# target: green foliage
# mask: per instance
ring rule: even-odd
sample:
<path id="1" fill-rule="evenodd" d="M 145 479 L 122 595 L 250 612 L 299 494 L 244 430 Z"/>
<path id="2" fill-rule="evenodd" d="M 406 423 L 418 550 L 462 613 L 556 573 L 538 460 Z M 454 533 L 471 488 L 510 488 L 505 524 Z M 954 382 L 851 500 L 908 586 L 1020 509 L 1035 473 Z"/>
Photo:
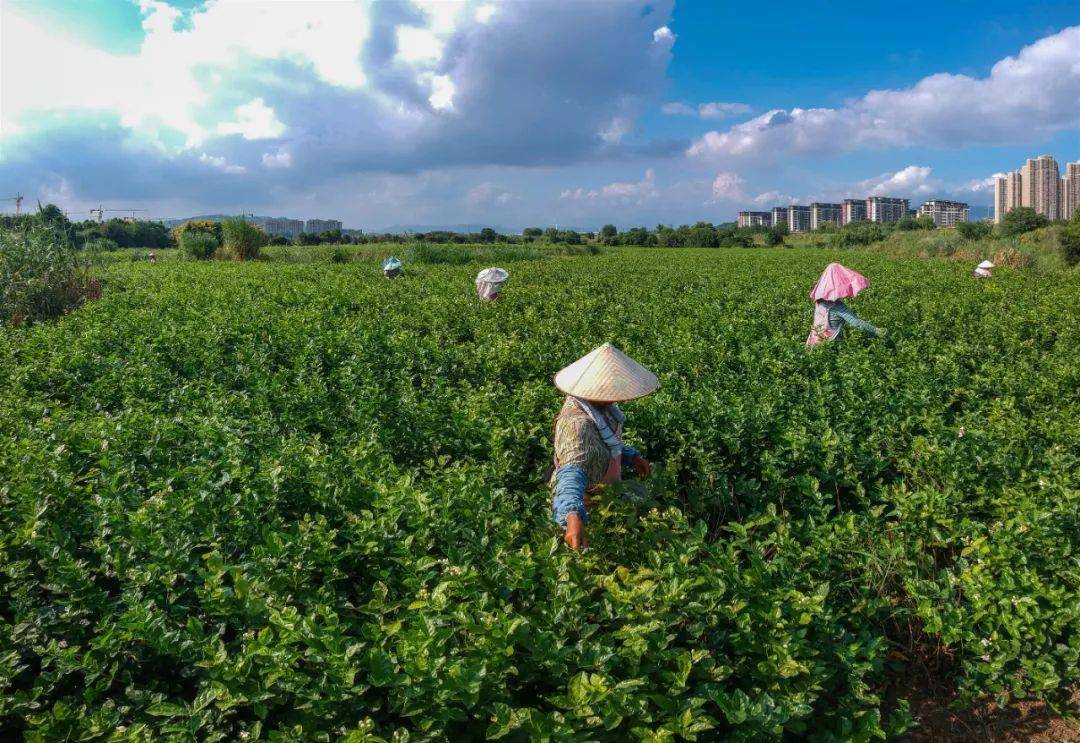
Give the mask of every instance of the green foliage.
<path id="1" fill-rule="evenodd" d="M 223 237 L 223 229 L 222 222 L 214 220 L 191 220 L 173 228 L 172 232 L 173 236 L 179 244 L 185 234 L 191 232 L 200 232 L 208 234 L 212 236 L 218 244 L 221 244 Z"/>
<path id="2" fill-rule="evenodd" d="M 222 236 L 221 245 L 224 256 L 233 260 L 250 260 L 258 258 L 261 250 L 268 242 L 268 235 L 259 227 L 241 218 L 231 218 L 221 222 Z"/>
<path id="3" fill-rule="evenodd" d="M 1062 256 L 1066 264 L 1070 266 L 1074 266 L 1080 263 L 1080 209 L 1078 209 L 1067 224 L 1062 228 L 1059 238 L 1061 246 Z"/>
<path id="4" fill-rule="evenodd" d="M 994 282 L 972 282 L 969 267 L 847 250 L 841 258 L 874 282 L 853 308 L 891 334 L 808 351 L 803 344 L 813 311 L 805 295 L 831 256 L 818 250 L 613 250 L 597 257 L 505 262 L 516 287 L 499 306 L 472 300 L 473 265 L 408 263 L 409 282 L 385 281 L 371 263 L 288 263 L 112 265 L 105 279 L 122 287 L 92 309 L 45 326 L 5 331 L 0 351 L 0 577 L 0 730 L 32 740 L 481 740 L 868 740 L 901 733 L 909 716 L 882 717 L 883 691 L 898 661 L 936 650 L 954 663 L 944 680 L 966 697 L 1058 694 L 1079 682 L 1076 546 L 1080 511 L 1077 368 L 1080 273 L 995 272 Z M 554 371 L 605 340 L 615 343 L 660 375 L 659 393 L 627 405 L 627 438 L 655 464 L 653 476 L 597 494 L 590 515 L 590 550 L 574 556 L 561 545 L 540 476 L 551 457 L 550 424 L 562 400 L 550 382 Z"/>
<path id="5" fill-rule="evenodd" d="M 211 233 L 203 231 L 187 230 L 181 233 L 178 240 L 180 249 L 190 258 L 197 260 L 207 260 L 211 258 L 220 245 Z"/>
<path id="6" fill-rule="evenodd" d="M 852 222 L 844 226 L 831 236 L 833 246 L 840 248 L 858 247 L 881 241 L 888 235 L 889 231 L 883 224 L 871 222 Z"/>
<path id="7" fill-rule="evenodd" d="M 1035 230 L 1049 225 L 1049 218 L 1037 213 L 1032 207 L 1020 207 L 1009 210 L 1002 218 L 1000 228 L 1003 235 L 1014 236 Z"/>
<path id="8" fill-rule="evenodd" d="M 96 285 L 87 276 L 83 259 L 65 233 L 41 221 L 31 221 L 20 227 L 0 228 L 0 321 L 17 325 L 52 318 L 74 308 L 89 296 L 96 294 Z"/>
<path id="9" fill-rule="evenodd" d="M 331 253 L 330 261 L 337 264 L 346 263 L 351 259 L 351 254 L 345 248 L 338 246 L 340 247 L 335 247 Z"/>
<path id="10" fill-rule="evenodd" d="M 992 234 L 993 230 L 993 224 L 986 222 L 961 222 L 956 225 L 956 232 L 967 240 L 980 240 L 989 238 Z"/>

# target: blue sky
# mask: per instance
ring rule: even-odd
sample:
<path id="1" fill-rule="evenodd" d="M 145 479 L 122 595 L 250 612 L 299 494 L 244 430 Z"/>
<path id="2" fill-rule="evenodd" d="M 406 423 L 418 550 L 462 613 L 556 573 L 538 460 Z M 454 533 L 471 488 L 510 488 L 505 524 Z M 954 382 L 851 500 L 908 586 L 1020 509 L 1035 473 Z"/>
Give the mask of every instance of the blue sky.
<path id="1" fill-rule="evenodd" d="M 394 224 L 490 223 L 514 228 L 557 223 L 586 228 L 732 220 L 736 210 L 871 194 L 957 198 L 988 206 L 990 177 L 1044 151 L 1064 162 L 1080 160 L 1080 11 L 1074 3 L 940 3 L 900 8 L 863 3 L 748 3 L 429 0 L 230 2 L 226 0 L 5 0 L 0 7 L 0 190 L 57 203 L 78 218 L 98 204 L 144 208 L 159 218 L 222 211 L 339 219 L 367 230 Z"/>

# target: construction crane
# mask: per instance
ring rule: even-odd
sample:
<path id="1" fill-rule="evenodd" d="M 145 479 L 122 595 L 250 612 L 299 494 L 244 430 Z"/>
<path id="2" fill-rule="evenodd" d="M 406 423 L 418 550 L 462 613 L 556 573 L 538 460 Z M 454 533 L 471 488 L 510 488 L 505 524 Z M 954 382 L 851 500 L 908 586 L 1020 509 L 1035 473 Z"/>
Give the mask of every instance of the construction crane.
<path id="1" fill-rule="evenodd" d="M 128 208 L 103 208 L 100 204 L 98 208 L 89 210 L 91 215 L 96 213 L 100 224 L 103 220 L 103 212 L 118 212 L 131 213 L 131 220 L 135 220 L 135 212 L 140 212 L 147 211 L 144 209 Z"/>
<path id="2" fill-rule="evenodd" d="M 21 203 L 24 198 L 21 194 L 16 194 L 16 196 L 4 198 L 0 199 L 0 201 L 14 201 L 16 209 L 16 216 L 20 215 L 20 211 Z"/>

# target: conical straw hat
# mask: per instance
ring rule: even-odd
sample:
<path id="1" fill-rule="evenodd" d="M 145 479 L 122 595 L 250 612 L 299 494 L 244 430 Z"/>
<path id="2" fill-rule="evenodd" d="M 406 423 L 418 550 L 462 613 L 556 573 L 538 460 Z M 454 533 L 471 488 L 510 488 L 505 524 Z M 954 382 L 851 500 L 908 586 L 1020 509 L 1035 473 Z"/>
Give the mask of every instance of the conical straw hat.
<path id="1" fill-rule="evenodd" d="M 566 394 L 593 402 L 607 403 L 628 401 L 650 394 L 658 388 L 658 378 L 652 373 L 609 343 L 605 343 L 585 356 L 559 371 L 554 378 L 554 385 Z"/>
<path id="2" fill-rule="evenodd" d="M 996 266 L 989 260 L 985 260 L 978 264 L 977 268 L 986 269 L 993 268 Z"/>

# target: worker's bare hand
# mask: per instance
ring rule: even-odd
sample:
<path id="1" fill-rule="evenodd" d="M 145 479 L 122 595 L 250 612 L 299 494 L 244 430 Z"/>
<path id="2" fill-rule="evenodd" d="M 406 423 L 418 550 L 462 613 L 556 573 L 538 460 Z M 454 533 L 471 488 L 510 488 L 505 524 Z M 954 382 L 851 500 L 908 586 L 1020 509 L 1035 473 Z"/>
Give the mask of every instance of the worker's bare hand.
<path id="1" fill-rule="evenodd" d="M 564 541 L 572 550 L 580 552 L 588 546 L 588 542 L 583 521 L 577 513 L 570 513 L 567 518 L 564 536 Z"/>
<path id="2" fill-rule="evenodd" d="M 635 455 L 631 462 L 632 466 L 639 478 L 643 479 L 647 478 L 650 472 L 650 466 L 647 460 L 639 455 Z"/>

